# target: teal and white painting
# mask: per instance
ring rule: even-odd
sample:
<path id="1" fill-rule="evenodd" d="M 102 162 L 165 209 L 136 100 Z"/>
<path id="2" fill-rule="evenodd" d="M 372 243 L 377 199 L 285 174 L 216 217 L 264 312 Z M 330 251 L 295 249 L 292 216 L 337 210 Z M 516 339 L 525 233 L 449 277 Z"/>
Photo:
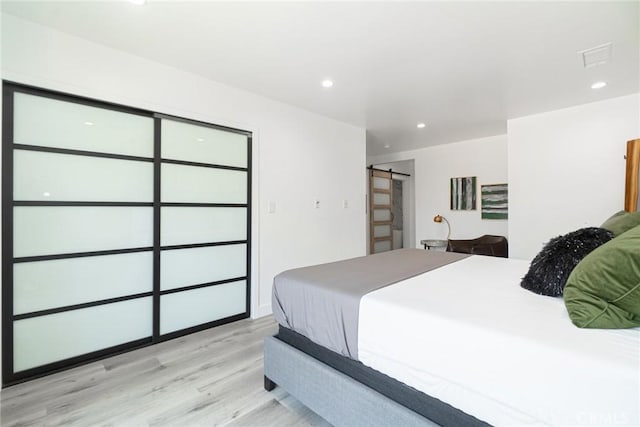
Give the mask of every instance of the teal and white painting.
<path id="1" fill-rule="evenodd" d="M 451 210 L 476 210 L 476 199 L 477 195 L 476 184 L 476 177 L 460 177 L 458 178 L 451 178 L 450 185 L 450 206 Z"/>
<path id="2" fill-rule="evenodd" d="M 481 215 L 482 219 L 508 219 L 508 184 L 495 184 L 491 185 L 481 185 L 481 196 L 482 210 Z"/>

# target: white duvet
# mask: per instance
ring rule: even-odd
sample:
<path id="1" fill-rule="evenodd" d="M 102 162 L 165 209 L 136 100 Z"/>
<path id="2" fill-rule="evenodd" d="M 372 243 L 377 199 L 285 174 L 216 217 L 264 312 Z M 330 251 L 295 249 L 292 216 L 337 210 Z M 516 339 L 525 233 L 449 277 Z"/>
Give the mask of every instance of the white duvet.
<path id="1" fill-rule="evenodd" d="M 360 360 L 365 364 L 484 421 L 497 426 L 536 425 L 619 425 L 640 426 L 640 329 L 622 330 L 579 329 L 571 323 L 561 298 L 539 296 L 521 288 L 519 284 L 529 265 L 527 261 L 480 256 L 474 256 L 367 294 L 360 302 L 358 347 Z"/>

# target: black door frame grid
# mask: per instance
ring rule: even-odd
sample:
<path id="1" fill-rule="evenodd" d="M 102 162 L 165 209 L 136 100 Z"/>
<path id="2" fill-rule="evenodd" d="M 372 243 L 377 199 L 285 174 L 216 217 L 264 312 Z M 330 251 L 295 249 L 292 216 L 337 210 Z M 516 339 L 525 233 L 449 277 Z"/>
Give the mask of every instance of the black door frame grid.
<path id="1" fill-rule="evenodd" d="M 2 378 L 4 386 L 8 386 L 118 354 L 209 328 L 249 317 L 251 308 L 251 256 L 252 132 L 164 114 L 16 83 L 3 80 L 2 177 Z M 153 252 L 153 291 L 55 308 L 17 315 L 13 315 L 13 267 L 14 263 L 129 253 L 135 252 Z M 13 258 L 13 210 L 14 206 L 106 206 L 153 207 L 153 246 L 146 247 Z M 69 149 L 13 144 L 14 93 L 22 93 L 148 117 L 154 120 L 154 138 L 153 157 L 143 157 Z M 153 162 L 154 187 L 153 202 L 125 202 L 13 201 L 13 149 L 147 162 Z M 124 301 L 144 297 L 153 297 L 152 336 L 110 347 L 14 373 L 13 352 L 13 322 L 18 320 Z M 247 168 L 183 161 L 161 158 L 161 119 L 178 121 L 247 136 Z M 246 243 L 246 276 L 160 291 L 161 252 L 167 250 L 225 245 Z M 160 224 L 161 208 L 165 206 L 216 207 L 233 207 L 246 209 L 246 240 L 166 246 L 160 246 Z M 161 203 L 161 163 L 169 163 L 220 169 L 247 171 L 247 199 L 245 204 L 205 203 Z M 167 294 L 223 284 L 246 279 L 246 311 L 242 313 L 162 335 L 160 333 L 160 297 Z"/>

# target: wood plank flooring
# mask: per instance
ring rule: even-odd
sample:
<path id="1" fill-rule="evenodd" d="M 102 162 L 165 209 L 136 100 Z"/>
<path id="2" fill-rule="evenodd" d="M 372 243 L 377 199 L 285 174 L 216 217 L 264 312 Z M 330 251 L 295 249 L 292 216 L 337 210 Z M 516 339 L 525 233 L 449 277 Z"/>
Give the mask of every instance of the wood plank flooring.
<path id="1" fill-rule="evenodd" d="M 267 393 L 263 388 L 263 338 L 276 332 L 276 324 L 271 316 L 255 320 L 244 320 L 137 350 L 0 390 L 0 425 L 5 426 L 261 426 L 315 426 L 326 427 L 331 425 L 279 388 Z"/>

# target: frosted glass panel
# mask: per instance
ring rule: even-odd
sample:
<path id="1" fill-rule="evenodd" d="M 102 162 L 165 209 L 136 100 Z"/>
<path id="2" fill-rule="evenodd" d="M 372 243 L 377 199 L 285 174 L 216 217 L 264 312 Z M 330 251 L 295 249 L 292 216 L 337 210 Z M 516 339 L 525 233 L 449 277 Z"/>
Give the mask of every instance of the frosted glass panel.
<path id="1" fill-rule="evenodd" d="M 20 206 L 14 208 L 14 257 L 20 257 L 79 252 L 152 246 L 153 238 L 153 212 L 151 207 L 45 207 Z"/>
<path id="2" fill-rule="evenodd" d="M 162 158 L 240 167 L 247 167 L 247 156 L 248 138 L 244 135 L 172 120 L 162 119 Z"/>
<path id="3" fill-rule="evenodd" d="M 170 250 L 161 252 L 161 290 L 193 285 L 246 276 L 246 268 L 247 252 L 246 243 L 236 245 L 229 245 L 199 248 Z"/>
<path id="4" fill-rule="evenodd" d="M 373 187 L 377 189 L 389 190 L 390 188 L 390 180 L 385 178 L 375 177 L 373 177 Z"/>
<path id="5" fill-rule="evenodd" d="M 374 237 L 389 237 L 391 234 L 391 226 L 389 225 L 377 225 L 379 226 L 374 226 Z"/>
<path id="6" fill-rule="evenodd" d="M 149 157 L 153 157 L 153 118 L 125 113 L 37 96 L 19 93 L 15 93 L 14 104 L 14 143 L 54 147 Z"/>
<path id="7" fill-rule="evenodd" d="M 152 252 L 135 253 L 33 262 L 14 264 L 14 313 L 19 314 L 135 294 L 153 291 L 153 263 Z"/>
<path id="8" fill-rule="evenodd" d="M 374 204 L 377 205 L 390 205 L 390 195 L 385 193 L 374 193 Z"/>
<path id="9" fill-rule="evenodd" d="M 391 221 L 391 210 L 387 209 L 375 209 L 374 212 L 374 221 Z"/>
<path id="10" fill-rule="evenodd" d="M 246 240 L 247 223 L 246 208 L 214 208 L 162 207 L 161 212 L 161 241 L 162 246 L 186 244 L 241 240 Z"/>
<path id="11" fill-rule="evenodd" d="M 236 203 L 243 204 L 247 203 L 247 172 L 230 170 L 167 164 L 162 164 L 162 174 L 161 197 L 163 202 L 189 202 L 212 203 Z"/>
<path id="12" fill-rule="evenodd" d="M 148 297 L 116 303 L 21 320 L 14 322 L 14 368 L 16 372 L 117 345 L 152 336 L 152 298 Z"/>
<path id="13" fill-rule="evenodd" d="M 131 161 L 20 150 L 14 150 L 14 200 L 92 201 L 153 202 L 153 164 L 149 162 Z"/>
<path id="14" fill-rule="evenodd" d="M 384 240 L 386 241 L 382 241 L 376 242 L 374 243 L 375 253 L 377 253 L 391 250 L 391 241 L 389 240 Z"/>
<path id="15" fill-rule="evenodd" d="M 164 334 L 202 324 L 246 312 L 246 280 L 170 294 L 161 296 L 160 309 L 161 316 L 160 323 L 160 333 Z"/>

